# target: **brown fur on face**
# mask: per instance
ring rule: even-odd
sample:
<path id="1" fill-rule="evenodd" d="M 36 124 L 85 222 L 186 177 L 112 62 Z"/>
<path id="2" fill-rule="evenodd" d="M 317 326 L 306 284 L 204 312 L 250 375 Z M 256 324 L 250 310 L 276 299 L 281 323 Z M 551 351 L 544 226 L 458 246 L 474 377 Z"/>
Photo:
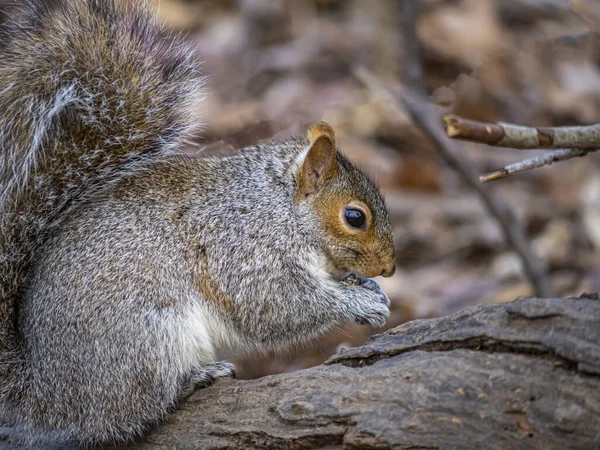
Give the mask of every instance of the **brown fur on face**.
<path id="1" fill-rule="evenodd" d="M 311 145 L 298 173 L 298 200 L 311 200 L 322 226 L 329 271 L 332 275 L 341 277 L 348 273 L 354 273 L 362 277 L 391 276 L 395 270 L 395 259 L 391 226 L 388 213 L 378 188 L 360 171 L 335 149 L 335 136 L 332 128 L 327 123 L 322 123 L 308 130 L 308 137 Z M 365 225 L 360 229 L 352 228 L 345 220 L 344 214 L 346 207 L 354 207 L 363 211 L 366 217 Z"/>
<path id="2" fill-rule="evenodd" d="M 345 207 L 358 199 L 350 196 L 345 197 L 336 195 L 336 193 L 324 193 L 314 200 L 316 209 L 324 226 L 325 236 L 330 262 L 330 272 L 340 277 L 348 273 L 354 273 L 362 277 L 391 276 L 395 269 L 395 259 L 392 235 L 387 230 L 385 224 L 380 224 L 381 218 L 377 217 L 378 212 L 372 213 L 370 207 L 363 208 L 367 216 L 365 230 L 352 229 L 345 224 L 343 214 Z"/>

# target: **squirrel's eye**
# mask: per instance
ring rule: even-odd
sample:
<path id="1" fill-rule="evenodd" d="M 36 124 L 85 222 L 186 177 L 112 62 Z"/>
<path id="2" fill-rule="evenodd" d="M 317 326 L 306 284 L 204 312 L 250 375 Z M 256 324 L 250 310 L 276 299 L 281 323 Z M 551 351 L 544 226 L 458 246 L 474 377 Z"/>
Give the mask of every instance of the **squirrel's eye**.
<path id="1" fill-rule="evenodd" d="M 349 225 L 355 228 L 362 228 L 365 222 L 365 216 L 363 212 L 357 209 L 345 209 L 345 219 Z"/>

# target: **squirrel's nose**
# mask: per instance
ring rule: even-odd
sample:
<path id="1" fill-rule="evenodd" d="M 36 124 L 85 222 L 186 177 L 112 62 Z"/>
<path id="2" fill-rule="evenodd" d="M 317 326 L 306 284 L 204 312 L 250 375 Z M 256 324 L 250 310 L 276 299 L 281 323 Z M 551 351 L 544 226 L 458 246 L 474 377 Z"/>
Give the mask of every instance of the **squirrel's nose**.
<path id="1" fill-rule="evenodd" d="M 388 267 L 384 268 L 384 269 L 381 274 L 384 277 L 390 277 L 395 273 L 396 269 L 396 264 L 395 259 Z"/>

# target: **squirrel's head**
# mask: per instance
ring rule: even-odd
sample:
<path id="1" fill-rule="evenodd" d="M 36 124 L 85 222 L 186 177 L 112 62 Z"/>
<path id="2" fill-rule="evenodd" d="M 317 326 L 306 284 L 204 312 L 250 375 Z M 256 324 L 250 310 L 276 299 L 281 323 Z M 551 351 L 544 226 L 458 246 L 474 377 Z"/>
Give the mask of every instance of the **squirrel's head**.
<path id="1" fill-rule="evenodd" d="M 310 144 L 305 152 L 300 155 L 299 168 L 296 176 L 297 188 L 295 201 L 299 204 L 307 202 L 313 207 L 323 233 L 323 240 L 329 273 L 340 278 L 350 273 L 363 277 L 390 276 L 395 272 L 395 259 L 391 224 L 386 206 L 379 190 L 371 180 L 353 165 L 336 149 L 333 129 L 325 122 L 309 129 L 308 136 Z"/>

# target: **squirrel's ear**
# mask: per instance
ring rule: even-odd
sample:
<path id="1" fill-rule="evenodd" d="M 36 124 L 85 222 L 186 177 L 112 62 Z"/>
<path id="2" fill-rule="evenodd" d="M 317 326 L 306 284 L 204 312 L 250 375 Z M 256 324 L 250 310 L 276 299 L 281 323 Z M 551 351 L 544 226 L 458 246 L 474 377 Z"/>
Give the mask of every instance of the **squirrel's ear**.
<path id="1" fill-rule="evenodd" d="M 328 123 L 324 122 L 320 122 L 319 124 L 312 127 L 308 130 L 307 136 L 311 143 L 315 142 L 318 138 L 322 136 L 328 136 L 333 143 L 335 148 L 335 134 L 333 128 Z"/>
<path id="2" fill-rule="evenodd" d="M 297 175 L 298 187 L 298 200 L 305 199 L 317 193 L 321 188 L 323 183 L 335 176 L 337 172 L 335 143 L 333 130 L 330 125 L 323 122 L 308 131 L 308 137 L 311 143 L 310 148 L 306 151 Z"/>

